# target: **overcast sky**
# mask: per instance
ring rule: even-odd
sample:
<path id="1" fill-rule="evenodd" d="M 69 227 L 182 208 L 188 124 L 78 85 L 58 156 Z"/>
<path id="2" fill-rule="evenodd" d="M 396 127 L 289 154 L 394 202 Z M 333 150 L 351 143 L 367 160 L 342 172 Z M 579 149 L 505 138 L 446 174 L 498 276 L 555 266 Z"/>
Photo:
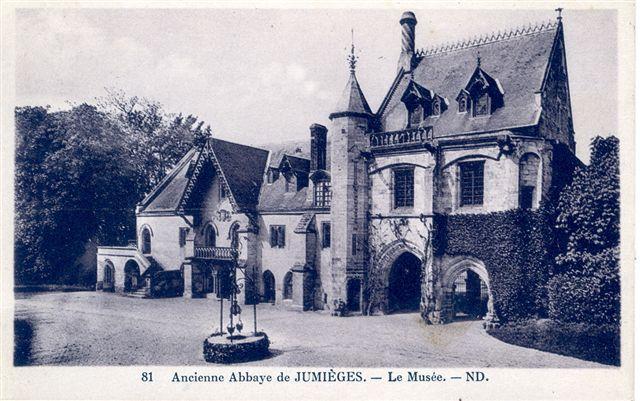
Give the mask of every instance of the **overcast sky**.
<path id="1" fill-rule="evenodd" d="M 348 77 L 346 58 L 353 27 L 359 60 L 357 71 L 359 81 L 370 105 L 376 110 L 394 78 L 400 47 L 400 27 L 398 20 L 403 10 L 236 10 L 202 9 L 192 10 L 21 9 L 16 13 L 16 99 L 18 105 L 51 105 L 54 110 L 68 107 L 68 103 L 92 102 L 105 94 L 104 87 L 121 89 L 128 93 L 161 102 L 168 111 L 196 115 L 211 125 L 217 137 L 249 144 L 271 143 L 289 139 L 307 139 L 309 124 L 316 122 L 326 125 Z M 565 10 L 563 14 L 569 73 L 578 155 L 586 162 L 590 136 L 617 133 L 616 11 L 581 11 Z M 554 10 L 490 11 L 414 10 L 419 23 L 416 28 L 416 47 L 421 48 L 530 23 L 555 19 Z"/>

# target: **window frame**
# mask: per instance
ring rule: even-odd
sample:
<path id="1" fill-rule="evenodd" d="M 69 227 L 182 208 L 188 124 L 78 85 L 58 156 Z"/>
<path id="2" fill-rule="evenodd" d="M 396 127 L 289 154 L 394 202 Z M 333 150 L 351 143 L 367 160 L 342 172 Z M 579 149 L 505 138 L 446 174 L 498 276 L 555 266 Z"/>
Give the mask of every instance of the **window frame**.
<path id="1" fill-rule="evenodd" d="M 331 223 L 329 222 L 322 222 L 321 225 L 321 246 L 323 249 L 330 248 L 331 244 Z"/>
<path id="2" fill-rule="evenodd" d="M 331 207 L 331 182 L 325 179 L 321 179 L 314 183 L 314 188 L 313 201 L 315 207 Z"/>
<path id="3" fill-rule="evenodd" d="M 475 207 L 484 205 L 484 190 L 485 186 L 484 177 L 484 170 L 485 160 L 476 160 L 458 163 L 459 175 L 459 207 Z M 469 172 L 473 173 L 471 177 L 470 176 L 471 181 L 467 183 L 465 176 L 467 168 Z M 467 202 L 465 192 L 471 190 L 470 201 Z M 465 190 L 466 185 L 470 185 L 470 187 Z"/>
<path id="4" fill-rule="evenodd" d="M 473 117 L 480 117 L 489 116 L 491 113 L 491 98 L 487 92 L 482 92 L 473 98 L 472 105 L 472 113 Z M 486 108 L 484 113 L 478 113 L 478 105 L 480 99 L 486 99 Z"/>
<path id="5" fill-rule="evenodd" d="M 405 208 L 413 208 L 415 205 L 415 168 L 411 166 L 405 166 L 401 167 L 397 167 L 393 169 L 393 203 L 394 209 Z M 402 196 L 399 197 L 399 179 L 399 174 L 407 174 L 402 182 L 404 187 Z M 410 176 L 410 186 L 406 184 Z M 411 188 L 408 192 L 407 188 Z"/>
<path id="6" fill-rule="evenodd" d="M 269 225 L 270 245 L 271 248 L 281 248 L 279 249 L 285 248 L 286 244 L 286 225 Z"/>

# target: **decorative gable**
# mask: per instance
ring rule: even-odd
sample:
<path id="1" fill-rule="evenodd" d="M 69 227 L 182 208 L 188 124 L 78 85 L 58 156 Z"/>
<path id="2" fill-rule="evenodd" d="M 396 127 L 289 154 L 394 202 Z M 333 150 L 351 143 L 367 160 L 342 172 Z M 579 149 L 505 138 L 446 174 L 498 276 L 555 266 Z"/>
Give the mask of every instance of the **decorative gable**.
<path id="1" fill-rule="evenodd" d="M 499 81 L 490 76 L 487 72 L 482 69 L 480 65 L 480 59 L 478 59 L 478 65 L 469 79 L 464 89 L 460 91 L 456 99 L 458 102 L 458 112 L 465 113 L 471 109 L 473 116 L 483 116 L 492 114 L 497 109 L 504 106 L 504 91 Z"/>
<path id="2" fill-rule="evenodd" d="M 445 111 L 448 105 L 446 99 L 438 95 L 433 91 L 425 88 L 416 83 L 412 79 L 407 86 L 401 98 L 406 107 L 408 115 L 408 127 L 416 127 L 420 125 L 425 118 L 433 116 L 438 116 Z"/>

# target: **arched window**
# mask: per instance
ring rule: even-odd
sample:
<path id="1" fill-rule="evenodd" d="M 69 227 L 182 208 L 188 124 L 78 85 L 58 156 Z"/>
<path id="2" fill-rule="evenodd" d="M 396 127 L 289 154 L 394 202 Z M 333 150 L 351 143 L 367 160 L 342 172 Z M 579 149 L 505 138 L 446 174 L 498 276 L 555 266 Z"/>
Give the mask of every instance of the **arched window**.
<path id="1" fill-rule="evenodd" d="M 292 299 L 293 284 L 292 281 L 292 273 L 288 271 L 285 275 L 283 285 L 283 299 Z"/>
<path id="2" fill-rule="evenodd" d="M 437 97 L 436 97 L 433 102 L 432 105 L 432 116 L 439 116 L 441 112 L 441 103 L 439 98 Z"/>
<path id="3" fill-rule="evenodd" d="M 142 241 L 142 253 L 145 254 L 150 254 L 151 252 L 151 233 L 149 229 L 145 227 L 142 231 L 141 237 Z"/>
<path id="4" fill-rule="evenodd" d="M 216 234 L 214 226 L 212 224 L 208 224 L 205 228 L 204 233 L 204 246 L 211 247 L 215 247 L 216 245 Z"/>
<path id="5" fill-rule="evenodd" d="M 418 127 L 422 123 L 424 116 L 424 110 L 422 105 L 418 103 L 408 105 L 409 116 L 409 120 L 408 127 Z"/>
<path id="6" fill-rule="evenodd" d="M 527 153 L 520 158 L 519 169 L 519 207 L 523 209 L 530 209 L 535 208 L 537 204 L 536 200 L 537 196 L 537 191 L 538 171 L 540 162 L 540 158 L 535 154 L 531 153 Z"/>

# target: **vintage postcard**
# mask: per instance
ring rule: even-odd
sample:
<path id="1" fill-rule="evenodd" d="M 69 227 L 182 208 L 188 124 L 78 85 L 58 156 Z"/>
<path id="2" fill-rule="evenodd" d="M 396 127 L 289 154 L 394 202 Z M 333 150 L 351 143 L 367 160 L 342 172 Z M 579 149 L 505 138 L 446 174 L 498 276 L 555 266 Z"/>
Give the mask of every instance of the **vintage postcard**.
<path id="1" fill-rule="evenodd" d="M 276 3 L 176 3 L 5 2 L 2 6 L 2 399 L 235 399 L 624 400 L 633 399 L 634 300 L 634 2 Z"/>

